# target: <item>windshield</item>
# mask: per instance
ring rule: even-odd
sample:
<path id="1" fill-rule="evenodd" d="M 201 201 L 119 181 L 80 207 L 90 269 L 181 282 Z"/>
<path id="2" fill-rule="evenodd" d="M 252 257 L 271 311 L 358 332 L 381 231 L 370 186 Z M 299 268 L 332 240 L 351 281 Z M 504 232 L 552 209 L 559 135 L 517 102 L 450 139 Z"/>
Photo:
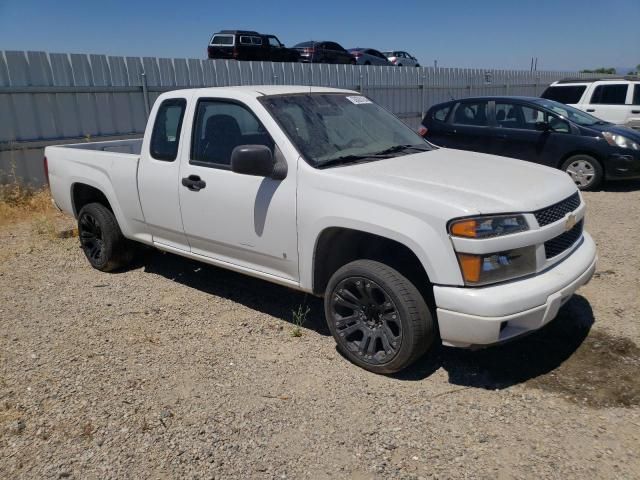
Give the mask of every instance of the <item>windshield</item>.
<path id="1" fill-rule="evenodd" d="M 429 150 L 433 148 L 423 139 L 393 115 L 364 96 L 353 94 L 309 93 L 260 97 L 259 99 L 279 123 L 304 157 L 313 166 L 319 167 L 342 163 L 365 161 L 370 161 Z"/>
<path id="2" fill-rule="evenodd" d="M 582 126 L 604 125 L 608 123 L 597 118 L 578 109 L 552 100 L 540 100 L 536 103 L 556 113 L 573 122 Z"/>

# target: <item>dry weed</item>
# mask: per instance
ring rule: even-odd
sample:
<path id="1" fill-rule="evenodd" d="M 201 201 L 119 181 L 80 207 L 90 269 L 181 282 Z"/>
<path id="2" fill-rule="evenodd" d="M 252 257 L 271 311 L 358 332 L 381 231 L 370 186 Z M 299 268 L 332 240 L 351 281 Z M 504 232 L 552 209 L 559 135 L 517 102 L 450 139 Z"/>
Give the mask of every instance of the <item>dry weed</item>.
<path id="1" fill-rule="evenodd" d="M 0 185 L 0 225 L 2 225 L 32 219 L 35 217 L 36 229 L 40 233 L 51 233 L 53 225 L 53 218 L 56 212 L 51 202 L 51 196 L 48 188 L 36 189 L 16 183 L 7 185 Z"/>

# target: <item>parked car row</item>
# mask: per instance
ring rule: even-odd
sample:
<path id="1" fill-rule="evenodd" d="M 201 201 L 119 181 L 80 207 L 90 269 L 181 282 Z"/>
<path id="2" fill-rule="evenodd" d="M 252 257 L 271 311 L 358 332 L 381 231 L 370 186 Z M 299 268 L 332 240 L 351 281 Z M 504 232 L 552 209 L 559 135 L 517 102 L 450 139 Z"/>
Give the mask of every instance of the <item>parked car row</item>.
<path id="1" fill-rule="evenodd" d="M 578 109 L 546 98 L 526 97 L 478 97 L 451 101 L 435 105 L 427 111 L 419 131 L 421 135 L 436 145 L 521 159 L 561 169 L 569 174 L 581 190 L 594 190 L 605 180 L 640 178 L 640 132 L 602 120 Z"/>
<path id="2" fill-rule="evenodd" d="M 208 58 L 215 59 L 230 59 L 254 61 L 263 61 L 267 60 L 285 62 L 297 62 L 299 58 L 299 53 L 296 49 L 286 48 L 275 35 L 265 35 L 254 31 L 234 30 L 223 30 L 213 35 L 208 46 Z"/>
<path id="3" fill-rule="evenodd" d="M 296 44 L 293 48 L 288 48 L 274 35 L 259 33 L 255 31 L 241 30 L 223 30 L 212 35 L 207 50 L 208 59 L 230 59 L 252 61 L 269 61 L 345 64 L 400 66 L 409 66 L 420 67 L 417 59 L 405 51 L 389 51 L 383 52 L 370 48 L 354 48 L 347 50 L 335 41 L 307 41 Z"/>

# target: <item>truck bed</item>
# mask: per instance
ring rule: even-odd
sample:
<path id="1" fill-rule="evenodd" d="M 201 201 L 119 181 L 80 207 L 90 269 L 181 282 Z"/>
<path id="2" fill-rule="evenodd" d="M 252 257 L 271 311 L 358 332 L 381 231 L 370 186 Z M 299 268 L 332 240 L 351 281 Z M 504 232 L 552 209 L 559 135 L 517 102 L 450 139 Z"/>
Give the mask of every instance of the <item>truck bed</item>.
<path id="1" fill-rule="evenodd" d="M 45 154 L 48 164 L 50 187 L 54 201 L 59 208 L 72 215 L 77 215 L 73 197 L 76 185 L 85 185 L 97 189 L 106 196 L 123 232 L 128 237 L 135 236 L 137 222 L 145 223 L 139 200 L 137 180 L 142 139 L 127 139 L 114 141 L 92 142 L 46 147 Z"/>
<path id="2" fill-rule="evenodd" d="M 138 139 L 132 139 L 97 142 L 92 142 L 75 144 L 63 145 L 56 148 L 70 148 L 82 150 L 89 150 L 129 154 L 140 155 L 142 143 L 142 138 Z"/>

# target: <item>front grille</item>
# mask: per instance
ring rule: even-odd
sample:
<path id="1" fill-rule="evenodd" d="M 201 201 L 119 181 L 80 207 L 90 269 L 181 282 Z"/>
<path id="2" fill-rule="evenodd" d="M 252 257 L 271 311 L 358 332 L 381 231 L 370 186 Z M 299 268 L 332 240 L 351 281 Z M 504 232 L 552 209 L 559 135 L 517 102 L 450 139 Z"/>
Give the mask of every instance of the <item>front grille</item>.
<path id="1" fill-rule="evenodd" d="M 538 210 L 533 213 L 540 227 L 550 224 L 563 218 L 566 214 L 575 210 L 580 206 L 580 200 L 579 193 L 577 192 L 569 197 L 551 206 Z"/>
<path id="2" fill-rule="evenodd" d="M 583 228 L 583 220 L 580 220 L 571 230 L 567 231 L 556 237 L 544 243 L 546 259 L 550 259 L 560 254 L 568 249 L 575 244 L 582 234 Z"/>

